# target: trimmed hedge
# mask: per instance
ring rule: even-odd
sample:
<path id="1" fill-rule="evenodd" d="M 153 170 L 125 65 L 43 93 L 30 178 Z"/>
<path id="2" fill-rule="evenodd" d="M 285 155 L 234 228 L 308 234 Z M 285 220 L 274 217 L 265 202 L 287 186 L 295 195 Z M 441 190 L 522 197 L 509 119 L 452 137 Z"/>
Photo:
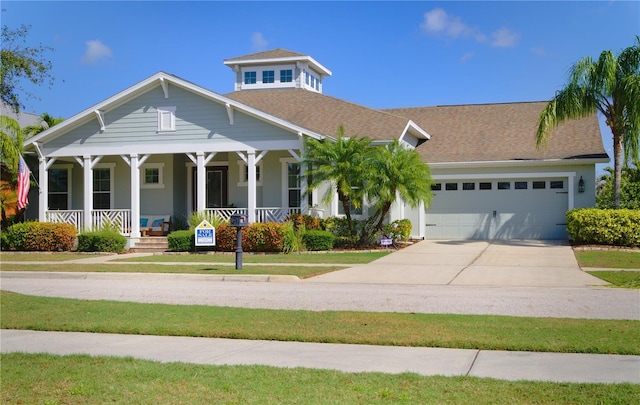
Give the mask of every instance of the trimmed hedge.
<path id="1" fill-rule="evenodd" d="M 634 247 L 635 246 L 640 246 L 640 210 L 622 209 L 615 210 L 611 209 L 580 208 L 566 212 L 567 226 L 567 231 L 572 239 L 576 242 L 581 243 Z"/>
<path id="2" fill-rule="evenodd" d="M 126 237 L 117 232 L 111 231 L 98 231 L 94 232 L 89 232 L 78 234 L 78 251 L 85 252 L 105 252 L 118 253 L 123 251 L 126 245 Z"/>
<path id="3" fill-rule="evenodd" d="M 63 223 L 55 223 L 31 221 L 31 222 L 18 223 L 11 226 L 3 233 L 3 248 L 16 251 L 69 251 L 73 248 L 77 233 L 75 226 Z"/>
<path id="4" fill-rule="evenodd" d="M 328 231 L 318 230 L 307 230 L 303 235 L 303 242 L 305 247 L 310 251 L 318 251 L 329 250 L 333 249 L 335 237 L 332 233 Z"/>
<path id="5" fill-rule="evenodd" d="M 170 233 L 167 237 L 168 243 L 168 250 L 176 252 L 186 252 L 195 250 L 195 230 L 179 230 Z"/>

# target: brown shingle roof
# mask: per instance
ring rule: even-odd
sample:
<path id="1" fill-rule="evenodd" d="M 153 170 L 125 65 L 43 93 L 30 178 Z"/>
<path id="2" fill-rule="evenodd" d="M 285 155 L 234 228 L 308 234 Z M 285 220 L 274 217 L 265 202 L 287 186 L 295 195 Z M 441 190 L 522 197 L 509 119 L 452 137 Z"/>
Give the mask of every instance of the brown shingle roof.
<path id="1" fill-rule="evenodd" d="M 251 54 L 232 58 L 223 60 L 226 62 L 233 61 L 239 61 L 259 59 L 269 59 L 291 57 L 304 57 L 308 55 L 286 50 L 281 48 Z"/>
<path id="2" fill-rule="evenodd" d="M 587 118 L 568 121 L 553 130 L 547 148 L 536 149 L 535 134 L 537 129 L 538 117 L 547 102 L 524 102 L 516 103 L 444 106 L 394 109 L 384 110 L 391 113 L 409 118 L 431 135 L 431 139 L 417 148 L 424 160 L 430 163 L 449 162 L 500 161 L 538 159 L 564 159 L 586 157 L 607 157 L 603 147 L 599 124 L 595 114 Z"/>
<path id="3" fill-rule="evenodd" d="M 409 120 L 403 117 L 386 112 L 372 109 L 322 94 L 300 89 L 277 89 L 249 90 L 233 92 L 225 96 L 269 114 L 323 135 L 335 137 L 337 128 L 344 125 L 346 136 L 366 136 L 372 139 L 381 140 L 390 140 L 399 137 L 403 132 Z"/>

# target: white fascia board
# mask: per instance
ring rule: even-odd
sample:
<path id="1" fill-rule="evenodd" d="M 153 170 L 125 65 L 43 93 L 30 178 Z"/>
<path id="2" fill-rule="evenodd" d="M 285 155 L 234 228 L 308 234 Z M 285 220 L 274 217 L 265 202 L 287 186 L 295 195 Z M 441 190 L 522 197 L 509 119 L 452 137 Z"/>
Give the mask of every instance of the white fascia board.
<path id="1" fill-rule="evenodd" d="M 427 162 L 431 168 L 436 169 L 440 168 L 445 169 L 468 168 L 506 167 L 546 166 L 569 165 L 574 165 L 597 164 L 607 163 L 611 160 L 607 158 L 587 158 L 585 159 L 551 159 L 529 160 L 490 161 L 456 162 L 445 162 L 431 163 Z"/>
<path id="2" fill-rule="evenodd" d="M 300 145 L 298 139 L 287 141 L 257 141 L 249 143 L 229 141 L 224 142 L 206 143 L 178 143 L 156 144 L 120 145 L 107 146 L 103 145 L 90 146 L 74 145 L 61 148 L 51 149 L 43 148 L 42 152 L 48 157 L 61 157 L 91 155 L 100 155 L 104 156 L 111 155 L 148 154 L 169 154 L 192 153 L 196 151 L 205 153 L 218 152 L 231 152 L 253 150 L 265 151 L 298 150 Z"/>
<path id="3" fill-rule="evenodd" d="M 224 64 L 232 68 L 232 69 L 236 66 L 255 65 L 276 64 L 280 64 L 298 62 L 306 62 L 315 70 L 326 76 L 331 76 L 332 72 L 310 56 L 292 56 L 290 57 L 270 58 L 235 60 L 230 60 L 224 61 Z"/>
<path id="4" fill-rule="evenodd" d="M 431 138 L 430 134 L 429 134 L 419 126 L 411 120 L 409 120 L 405 128 L 401 137 L 402 138 L 406 133 L 410 133 L 417 138 L 422 139 L 428 140 Z"/>
<path id="5" fill-rule="evenodd" d="M 167 73 L 160 72 L 136 84 L 99 103 L 92 106 L 37 135 L 25 141 L 25 148 L 36 142 L 45 142 L 52 138 L 54 138 L 58 135 L 81 124 L 88 122 L 93 119 L 96 119 L 95 114 L 95 110 L 107 111 L 115 105 L 123 102 L 129 99 L 134 95 L 142 90 L 155 83 L 160 84 L 158 79 L 167 78 Z"/>

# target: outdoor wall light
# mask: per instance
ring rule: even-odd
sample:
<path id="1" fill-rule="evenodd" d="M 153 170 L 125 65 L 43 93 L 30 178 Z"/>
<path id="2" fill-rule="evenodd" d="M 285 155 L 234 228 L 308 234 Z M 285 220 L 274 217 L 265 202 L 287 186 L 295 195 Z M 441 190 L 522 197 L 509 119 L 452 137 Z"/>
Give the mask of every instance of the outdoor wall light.
<path id="1" fill-rule="evenodd" d="M 581 176 L 578 183 L 578 191 L 579 193 L 583 193 L 585 190 L 585 183 L 582 177 L 583 176 Z"/>

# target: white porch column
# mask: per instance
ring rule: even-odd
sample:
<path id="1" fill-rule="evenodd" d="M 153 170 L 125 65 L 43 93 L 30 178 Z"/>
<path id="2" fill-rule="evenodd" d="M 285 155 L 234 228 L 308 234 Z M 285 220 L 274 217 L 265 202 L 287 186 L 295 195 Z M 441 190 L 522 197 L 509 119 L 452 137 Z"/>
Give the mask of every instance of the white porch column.
<path id="1" fill-rule="evenodd" d="M 256 161 L 255 150 L 248 150 L 247 153 L 247 157 L 248 177 L 247 181 L 248 197 L 248 222 L 251 223 L 256 222 Z"/>
<path id="2" fill-rule="evenodd" d="M 196 207 L 198 212 L 204 212 L 206 205 L 206 169 L 205 165 L 204 152 L 196 152 L 197 180 L 197 196 Z"/>
<path id="3" fill-rule="evenodd" d="M 141 238 L 140 225 L 140 169 L 139 167 L 140 163 L 137 154 L 130 154 L 129 158 L 130 172 L 130 187 L 131 201 L 130 205 L 131 211 L 131 225 L 130 238 Z"/>
<path id="4" fill-rule="evenodd" d="M 83 158 L 84 191 L 84 204 L 83 208 L 84 224 L 85 229 L 92 229 L 93 224 L 92 220 L 93 200 L 93 188 L 92 163 L 90 155 L 84 155 Z"/>
<path id="5" fill-rule="evenodd" d="M 423 201 L 422 200 L 419 204 L 418 209 L 418 225 L 419 231 L 417 236 L 421 239 L 425 239 L 426 227 L 426 210 L 425 205 Z"/>
<path id="6" fill-rule="evenodd" d="M 40 222 L 46 222 L 46 212 L 48 208 L 48 167 L 47 162 L 45 157 L 41 156 L 39 159 L 39 170 L 38 174 L 39 190 L 39 198 L 38 217 Z"/>

